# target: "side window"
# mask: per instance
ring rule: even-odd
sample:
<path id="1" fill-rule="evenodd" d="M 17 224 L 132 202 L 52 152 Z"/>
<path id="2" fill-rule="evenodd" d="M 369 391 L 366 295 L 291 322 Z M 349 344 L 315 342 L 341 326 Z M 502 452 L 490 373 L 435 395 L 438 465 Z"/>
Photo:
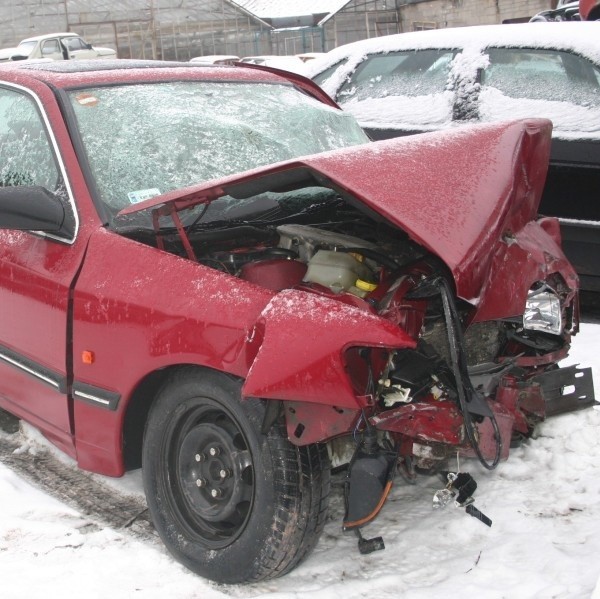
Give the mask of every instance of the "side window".
<path id="1" fill-rule="evenodd" d="M 78 38 L 64 38 L 63 41 L 70 51 L 75 51 L 84 49 L 84 47 L 82 41 Z"/>
<path id="2" fill-rule="evenodd" d="M 33 99 L 17 91 L 0 88 L 0 186 L 41 186 L 55 193 L 65 194 L 64 184 L 43 122 Z"/>
<path id="3" fill-rule="evenodd" d="M 596 107 L 600 106 L 600 75 L 597 67 L 582 57 L 562 51 L 525 49 L 521 48 L 489 48 L 487 52 L 489 57 L 489 65 L 483 74 L 482 83 L 483 87 L 492 87 L 512 98 L 528 98 L 538 100 L 550 100 Z"/>
<path id="4" fill-rule="evenodd" d="M 42 56 L 46 56 L 62 52 L 61 51 L 59 45 L 58 39 L 54 39 L 43 42 L 42 49 Z"/>

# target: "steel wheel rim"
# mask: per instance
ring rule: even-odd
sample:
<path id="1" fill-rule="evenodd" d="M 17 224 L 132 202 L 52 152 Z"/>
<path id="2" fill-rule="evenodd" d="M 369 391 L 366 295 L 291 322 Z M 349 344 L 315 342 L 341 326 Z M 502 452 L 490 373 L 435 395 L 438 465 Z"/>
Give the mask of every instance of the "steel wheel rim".
<path id="1" fill-rule="evenodd" d="M 230 412 L 213 400 L 197 398 L 179 407 L 165 436 L 165 443 L 167 454 L 167 469 L 166 488 L 169 502 L 178 521 L 192 538 L 214 549 L 222 548 L 232 543 L 242 532 L 246 526 L 252 511 L 255 486 L 254 465 L 248 440 L 238 422 Z"/>

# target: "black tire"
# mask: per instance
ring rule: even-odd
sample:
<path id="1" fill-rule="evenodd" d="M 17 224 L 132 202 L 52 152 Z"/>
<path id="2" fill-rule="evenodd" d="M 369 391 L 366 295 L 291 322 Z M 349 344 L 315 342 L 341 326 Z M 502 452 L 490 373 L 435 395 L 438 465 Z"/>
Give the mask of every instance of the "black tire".
<path id="1" fill-rule="evenodd" d="M 277 421 L 266 435 L 260 433 L 265 409 L 264 401 L 240 399 L 240 380 L 213 371 L 185 368 L 173 374 L 160 391 L 150 412 L 145 432 L 143 451 L 143 481 L 149 509 L 158 532 L 170 552 L 188 568 L 202 576 L 221 583 L 246 583 L 283 575 L 295 567 L 315 546 L 325 524 L 330 486 L 330 471 L 326 448 L 320 444 L 297 448 L 288 441 L 283 421 Z"/>

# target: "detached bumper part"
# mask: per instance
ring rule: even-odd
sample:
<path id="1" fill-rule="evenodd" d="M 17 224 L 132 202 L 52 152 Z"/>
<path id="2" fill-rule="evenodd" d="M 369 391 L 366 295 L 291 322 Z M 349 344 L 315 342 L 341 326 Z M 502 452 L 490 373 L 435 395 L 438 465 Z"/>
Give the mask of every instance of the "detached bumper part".
<path id="1" fill-rule="evenodd" d="M 533 378 L 531 381 L 540 385 L 545 402 L 546 410 L 546 417 L 590 407 L 598 403 L 595 400 L 592 373 L 591 368 L 579 368 L 575 365 L 543 373 Z"/>

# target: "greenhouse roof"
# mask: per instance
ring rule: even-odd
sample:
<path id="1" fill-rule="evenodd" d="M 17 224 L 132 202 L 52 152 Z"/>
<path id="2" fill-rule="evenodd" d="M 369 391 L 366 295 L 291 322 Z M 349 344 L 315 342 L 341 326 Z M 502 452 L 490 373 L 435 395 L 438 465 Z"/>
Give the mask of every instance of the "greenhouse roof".
<path id="1" fill-rule="evenodd" d="M 260 18 L 274 18 L 295 17 L 308 15 L 333 14 L 339 11 L 344 5 L 348 4 L 349 0 L 236 0 L 231 2 L 240 6 Z"/>

